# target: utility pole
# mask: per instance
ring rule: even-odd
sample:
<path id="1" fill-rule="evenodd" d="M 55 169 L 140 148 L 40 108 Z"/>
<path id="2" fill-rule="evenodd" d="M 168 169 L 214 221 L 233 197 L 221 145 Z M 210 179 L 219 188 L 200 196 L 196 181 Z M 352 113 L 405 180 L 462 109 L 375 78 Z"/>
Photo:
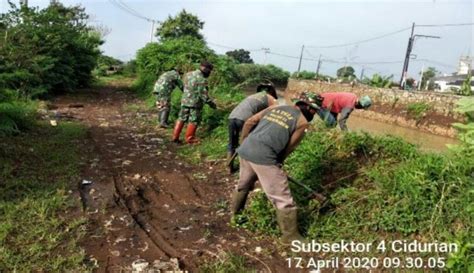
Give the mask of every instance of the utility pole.
<path id="1" fill-rule="evenodd" d="M 300 56 L 298 68 L 297 73 L 297 77 L 299 77 L 299 75 L 301 67 L 303 55 L 304 47 L 304 45 L 302 45 L 301 53 Z"/>
<path id="2" fill-rule="evenodd" d="M 400 88 L 403 89 L 404 89 L 405 85 L 408 67 L 410 57 L 413 45 L 413 39 L 415 24 L 413 21 L 410 38 L 409 39 L 405 57 L 403 68 L 400 81 Z"/>
<path id="3" fill-rule="evenodd" d="M 418 84 L 418 88 L 416 89 L 421 90 L 422 83 L 423 79 L 424 67 L 424 63 L 423 63 L 420 75 L 419 83 Z"/>
<path id="4" fill-rule="evenodd" d="M 409 61 L 413 47 L 415 39 L 419 37 L 424 38 L 433 38 L 438 39 L 441 37 L 437 36 L 414 34 L 414 31 L 415 23 L 413 23 L 411 35 L 409 39 L 406 55 L 404 65 L 400 82 L 400 85 L 401 89 L 404 89 L 406 81 L 407 73 L 408 71 Z"/>
<path id="5" fill-rule="evenodd" d="M 364 80 L 363 79 L 365 67 L 363 65 L 362 68 L 360 76 L 360 81 Z"/>
<path id="6" fill-rule="evenodd" d="M 268 48 L 262 48 L 262 49 L 264 52 L 264 60 L 263 64 L 266 65 L 267 59 L 267 55 L 270 51 L 270 49 Z"/>
<path id="7" fill-rule="evenodd" d="M 317 68 L 316 73 L 316 78 L 320 77 L 319 76 L 319 73 L 321 65 L 321 61 L 322 63 L 321 59 L 322 55 L 320 53 L 318 60 Z"/>
<path id="8" fill-rule="evenodd" d="M 155 20 L 151 20 L 152 24 L 151 33 L 150 40 L 150 44 L 153 40 L 155 29 Z"/>

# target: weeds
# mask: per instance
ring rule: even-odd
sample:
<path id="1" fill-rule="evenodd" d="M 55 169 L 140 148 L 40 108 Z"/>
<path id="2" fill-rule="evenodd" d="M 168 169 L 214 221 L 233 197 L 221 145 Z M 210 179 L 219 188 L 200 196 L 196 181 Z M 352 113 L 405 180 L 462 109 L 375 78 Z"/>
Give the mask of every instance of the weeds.
<path id="1" fill-rule="evenodd" d="M 199 272 L 204 273 L 242 273 L 257 272 L 254 270 L 246 267 L 246 260 L 244 257 L 232 254 L 233 253 L 223 253 L 225 252 L 219 254 L 217 261 L 210 263 L 205 264 L 201 267 Z"/>
<path id="2" fill-rule="evenodd" d="M 431 107 L 429 104 L 422 102 L 418 102 L 416 103 L 412 103 L 407 105 L 407 111 L 408 115 L 412 117 L 418 122 L 419 122 L 422 120 L 426 113 L 428 111 L 432 108 Z"/>
<path id="3" fill-rule="evenodd" d="M 71 205 L 71 197 L 68 191 L 72 185 L 73 181 L 77 181 L 79 173 L 79 157 L 77 145 L 77 140 L 84 137 L 84 131 L 82 127 L 68 123 L 61 123 L 58 127 L 40 126 L 29 133 L 14 137 L 2 138 L 0 147 L 0 211 L 0 271 L 10 272 L 14 271 L 25 272 L 38 271 L 55 272 L 71 270 L 86 270 L 82 266 L 84 254 L 77 244 L 83 233 L 82 228 L 84 221 L 81 217 L 71 221 L 68 210 Z"/>

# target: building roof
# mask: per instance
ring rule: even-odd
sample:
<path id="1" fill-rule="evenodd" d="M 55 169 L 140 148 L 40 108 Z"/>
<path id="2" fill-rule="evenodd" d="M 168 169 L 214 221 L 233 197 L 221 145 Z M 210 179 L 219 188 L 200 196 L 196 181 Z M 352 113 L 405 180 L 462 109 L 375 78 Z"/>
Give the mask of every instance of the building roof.
<path id="1" fill-rule="evenodd" d="M 461 80 L 465 80 L 467 75 L 468 74 L 461 74 L 453 73 L 452 75 L 446 76 L 441 76 L 435 77 L 434 76 L 433 81 L 440 81 L 453 82 Z M 471 70 L 471 75 L 474 76 L 474 69 Z"/>

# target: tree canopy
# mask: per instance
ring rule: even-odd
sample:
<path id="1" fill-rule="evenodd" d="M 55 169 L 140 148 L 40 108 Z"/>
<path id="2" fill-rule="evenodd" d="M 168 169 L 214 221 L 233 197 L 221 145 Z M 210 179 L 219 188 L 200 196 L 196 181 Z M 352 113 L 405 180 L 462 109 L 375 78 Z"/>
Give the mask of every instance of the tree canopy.
<path id="1" fill-rule="evenodd" d="M 203 36 L 200 32 L 204 26 L 204 22 L 199 20 L 199 18 L 183 9 L 179 14 L 174 17 L 170 16 L 158 26 L 155 34 L 161 41 L 186 37 L 191 37 L 196 39 L 203 40 Z"/>
<path id="2" fill-rule="evenodd" d="M 225 53 L 228 56 L 232 58 L 239 63 L 254 63 L 251 57 L 250 56 L 250 52 L 244 49 L 237 49 L 235 50 L 229 51 Z"/>
<path id="3" fill-rule="evenodd" d="M 344 66 L 337 70 L 337 77 L 340 78 L 347 78 L 351 77 L 352 78 L 356 78 L 355 73 L 354 75 L 355 71 L 354 68 L 351 66 Z"/>

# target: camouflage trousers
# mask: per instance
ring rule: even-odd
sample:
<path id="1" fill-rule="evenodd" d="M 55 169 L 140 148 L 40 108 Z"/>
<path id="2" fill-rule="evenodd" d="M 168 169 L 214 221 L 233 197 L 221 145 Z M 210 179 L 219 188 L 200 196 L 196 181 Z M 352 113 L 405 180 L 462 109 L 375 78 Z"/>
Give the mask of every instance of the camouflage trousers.
<path id="1" fill-rule="evenodd" d="M 156 102 L 156 106 L 159 112 L 166 110 L 170 110 L 170 108 L 171 104 L 169 99 L 158 99 Z"/>
<path id="2" fill-rule="evenodd" d="M 195 124 L 197 125 L 200 123 L 201 119 L 201 112 L 202 108 L 194 107 L 190 107 L 184 106 L 182 105 L 179 113 L 178 118 L 182 121 Z"/>

